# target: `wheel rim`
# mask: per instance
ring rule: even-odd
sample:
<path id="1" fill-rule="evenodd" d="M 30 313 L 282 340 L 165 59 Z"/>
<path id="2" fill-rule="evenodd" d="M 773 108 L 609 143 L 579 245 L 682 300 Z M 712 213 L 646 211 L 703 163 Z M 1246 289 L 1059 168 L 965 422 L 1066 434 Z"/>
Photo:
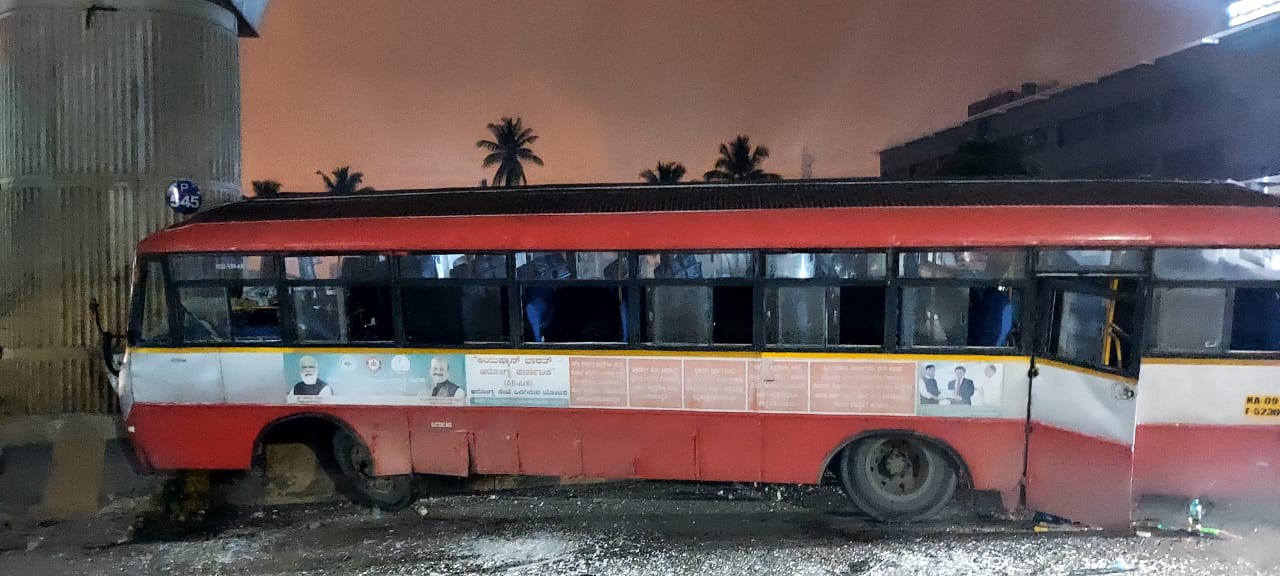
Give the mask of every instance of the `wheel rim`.
<path id="1" fill-rule="evenodd" d="M 901 439 L 879 440 L 869 447 L 864 472 L 869 485 L 879 496 L 896 501 L 907 501 L 919 495 L 924 489 L 930 475 L 929 462 L 923 448 L 914 442 Z"/>

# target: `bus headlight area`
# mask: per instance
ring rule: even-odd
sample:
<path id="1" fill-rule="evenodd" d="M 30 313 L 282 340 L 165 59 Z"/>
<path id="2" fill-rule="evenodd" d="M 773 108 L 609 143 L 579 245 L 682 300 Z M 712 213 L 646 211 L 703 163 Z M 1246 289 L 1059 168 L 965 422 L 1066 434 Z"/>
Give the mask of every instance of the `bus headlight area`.
<path id="1" fill-rule="evenodd" d="M 279 439 L 310 444 L 334 462 L 349 497 L 387 510 L 408 506 L 417 494 L 413 475 L 471 476 L 493 474 L 840 485 L 858 511 L 881 520 L 914 521 L 937 515 L 959 487 L 997 492 L 1008 510 L 1022 507 L 1096 526 L 1127 529 L 1135 500 L 1150 495 L 1193 497 L 1280 497 L 1280 474 L 1265 464 L 1280 453 L 1280 250 L 1280 199 L 1231 184 L 1087 181 L 1037 182 L 882 182 L 678 186 L 667 188 L 583 186 L 406 194 L 344 200 L 341 214 L 322 198 L 240 203 L 207 211 L 140 243 L 129 356 L 118 386 L 136 444 L 159 469 L 248 469 L 264 444 Z"/>

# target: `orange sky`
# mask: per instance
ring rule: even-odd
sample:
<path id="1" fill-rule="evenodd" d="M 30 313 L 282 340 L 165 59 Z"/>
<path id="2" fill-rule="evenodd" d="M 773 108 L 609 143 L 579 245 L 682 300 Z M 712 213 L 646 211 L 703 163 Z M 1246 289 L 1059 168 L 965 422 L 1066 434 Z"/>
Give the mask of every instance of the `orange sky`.
<path id="1" fill-rule="evenodd" d="M 718 144 L 745 133 L 774 152 L 764 167 L 787 177 L 799 177 L 802 148 L 811 150 L 815 177 L 878 175 L 877 149 L 962 120 L 967 104 L 996 89 L 1039 80 L 1080 81 L 1160 55 L 1217 30 L 1222 19 L 1217 0 L 667 0 L 459 1 L 405 0 L 272 0 L 259 38 L 242 40 L 243 162 L 245 181 L 270 178 L 282 181 L 286 190 L 319 190 L 318 170 L 348 164 L 365 173 L 367 184 L 382 189 L 473 185 L 491 176 L 473 142 L 487 136 L 484 126 L 504 115 L 519 115 L 542 137 L 533 148 L 547 164 L 527 170 L 530 183 L 638 181 L 637 173 L 661 160 L 682 161 L 695 179 L 712 166 Z"/>

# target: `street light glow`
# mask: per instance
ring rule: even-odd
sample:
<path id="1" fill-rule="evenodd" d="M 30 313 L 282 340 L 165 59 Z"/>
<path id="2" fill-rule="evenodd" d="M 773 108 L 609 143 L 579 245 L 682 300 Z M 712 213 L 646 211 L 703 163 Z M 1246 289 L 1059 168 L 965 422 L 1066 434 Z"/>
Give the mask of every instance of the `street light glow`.
<path id="1" fill-rule="evenodd" d="M 1228 5 L 1229 26 L 1235 26 L 1259 19 L 1266 16 L 1280 12 L 1280 0 L 1239 0 Z"/>

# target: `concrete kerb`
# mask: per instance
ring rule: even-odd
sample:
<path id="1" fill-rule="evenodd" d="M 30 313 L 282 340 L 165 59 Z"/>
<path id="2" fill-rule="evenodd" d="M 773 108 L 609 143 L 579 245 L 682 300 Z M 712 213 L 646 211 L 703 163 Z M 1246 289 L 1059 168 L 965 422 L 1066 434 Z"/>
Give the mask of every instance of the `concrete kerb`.
<path id="1" fill-rule="evenodd" d="M 131 454 L 119 418 L 114 416 L 74 414 L 50 416 L 0 416 L 0 508 L 11 514 L 36 520 L 61 519 L 92 516 L 114 499 L 147 495 L 156 481 L 154 477 L 138 475 L 130 459 Z"/>
<path id="2" fill-rule="evenodd" d="M 74 414 L 47 416 L 0 416 L 0 513 L 35 521 L 90 517 L 121 499 L 134 499 L 154 494 L 169 475 L 139 475 L 135 467 L 131 446 L 119 416 Z M 340 498 L 320 461 L 310 447 L 302 444 L 274 444 L 267 447 L 262 475 L 254 474 L 221 489 L 227 502 L 238 505 L 273 505 L 324 501 Z M 599 483 L 603 480 L 588 478 L 483 476 L 459 479 L 455 488 L 475 492 L 503 490 L 540 485 Z"/>

